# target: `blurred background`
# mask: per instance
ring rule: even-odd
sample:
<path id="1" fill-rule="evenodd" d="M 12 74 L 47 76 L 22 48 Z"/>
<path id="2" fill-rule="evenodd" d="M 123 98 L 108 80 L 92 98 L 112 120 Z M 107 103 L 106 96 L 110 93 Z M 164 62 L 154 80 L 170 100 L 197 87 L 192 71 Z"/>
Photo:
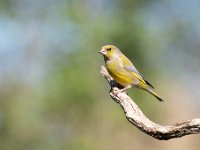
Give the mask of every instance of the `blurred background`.
<path id="1" fill-rule="evenodd" d="M 0 0 L 0 129 L 0 150 L 103 150 L 122 149 L 129 150 L 133 149 L 166 150 L 170 149 L 183 150 L 199 150 L 200 144 L 200 135 L 192 135 L 168 141 L 158 141 L 141 132 L 127 121 L 121 108 L 108 96 L 109 86 L 99 72 L 101 67 L 104 63 L 102 56 L 97 53 L 104 44 L 113 44 L 117 46 L 130 58 L 141 73 L 156 87 L 156 91 L 166 102 L 160 103 L 152 96 L 146 92 L 135 89 L 129 90 L 129 94 L 135 101 L 146 115 L 153 121 L 160 124 L 167 125 L 186 120 L 200 117 L 200 95 L 200 22 L 200 0 L 194 0 L 116 0 L 18 0 Z"/>

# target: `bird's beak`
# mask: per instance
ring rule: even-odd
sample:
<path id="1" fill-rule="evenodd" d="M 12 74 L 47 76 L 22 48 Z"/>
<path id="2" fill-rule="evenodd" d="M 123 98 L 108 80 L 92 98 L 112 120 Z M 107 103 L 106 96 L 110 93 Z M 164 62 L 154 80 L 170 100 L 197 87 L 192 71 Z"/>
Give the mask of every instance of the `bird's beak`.
<path id="1" fill-rule="evenodd" d="M 100 54 L 105 55 L 106 55 L 106 50 L 105 49 L 101 49 L 99 52 Z"/>

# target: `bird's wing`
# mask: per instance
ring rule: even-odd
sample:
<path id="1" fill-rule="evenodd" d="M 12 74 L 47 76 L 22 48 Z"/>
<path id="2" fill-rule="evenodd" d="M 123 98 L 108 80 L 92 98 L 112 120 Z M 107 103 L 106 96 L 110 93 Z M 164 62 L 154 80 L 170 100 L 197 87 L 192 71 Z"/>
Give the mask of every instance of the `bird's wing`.
<path id="1" fill-rule="evenodd" d="M 123 63 L 123 67 L 126 71 L 131 72 L 133 73 L 136 78 L 137 78 L 142 82 L 148 85 L 153 88 L 154 88 L 152 84 L 147 81 L 143 76 L 143 75 L 138 72 L 140 71 L 138 71 L 127 57 L 123 55 L 120 56 L 120 57 Z"/>

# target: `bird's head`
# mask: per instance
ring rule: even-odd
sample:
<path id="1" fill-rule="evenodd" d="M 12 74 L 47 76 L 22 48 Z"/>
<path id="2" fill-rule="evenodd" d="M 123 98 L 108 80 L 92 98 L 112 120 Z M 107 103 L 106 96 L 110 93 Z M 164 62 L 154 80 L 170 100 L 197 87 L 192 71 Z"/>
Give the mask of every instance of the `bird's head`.
<path id="1" fill-rule="evenodd" d="M 113 57 L 117 56 L 117 52 L 119 52 L 119 50 L 116 46 L 112 45 L 107 45 L 103 46 L 101 50 L 98 52 L 108 59 L 115 58 Z"/>

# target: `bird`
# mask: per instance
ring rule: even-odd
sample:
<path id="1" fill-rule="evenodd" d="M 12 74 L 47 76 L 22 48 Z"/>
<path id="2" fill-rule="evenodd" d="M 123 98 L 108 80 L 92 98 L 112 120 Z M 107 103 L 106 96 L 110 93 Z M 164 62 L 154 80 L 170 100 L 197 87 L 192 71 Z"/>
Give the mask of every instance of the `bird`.
<path id="1" fill-rule="evenodd" d="M 107 45 L 103 46 L 99 52 L 99 53 L 103 55 L 105 63 L 106 69 L 107 67 L 108 72 L 114 80 L 122 86 L 124 87 L 118 91 L 117 94 L 120 92 L 124 92 L 133 87 L 135 87 L 144 90 L 148 92 L 158 99 L 159 101 L 163 101 L 163 100 L 157 93 L 153 91 L 154 88 L 152 84 L 145 79 L 143 75 L 139 73 L 139 72 L 135 67 L 131 61 L 123 54 L 117 46 L 111 45 Z"/>

